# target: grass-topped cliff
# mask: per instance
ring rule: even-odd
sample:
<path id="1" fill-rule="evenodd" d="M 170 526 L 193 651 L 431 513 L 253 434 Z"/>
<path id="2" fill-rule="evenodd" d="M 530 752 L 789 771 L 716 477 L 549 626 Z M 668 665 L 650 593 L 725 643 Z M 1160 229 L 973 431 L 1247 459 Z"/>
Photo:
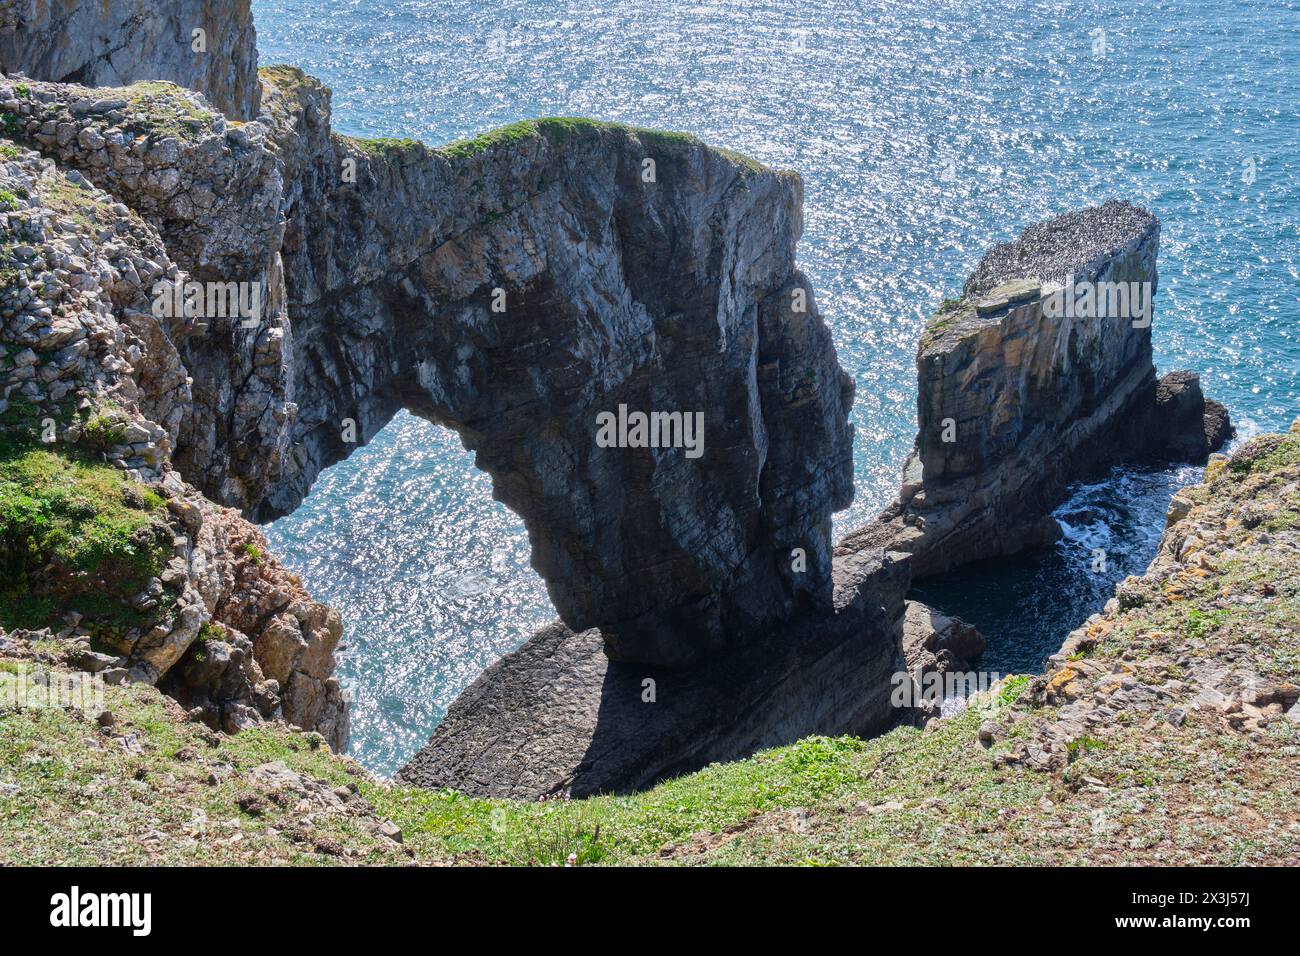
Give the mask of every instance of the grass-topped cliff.
<path id="1" fill-rule="evenodd" d="M 1146 576 L 1124 581 L 1112 606 L 1071 636 L 1045 676 L 1008 679 L 973 709 L 920 730 L 902 727 L 873 740 L 815 738 L 678 778 L 639 795 L 537 803 L 487 800 L 384 784 L 321 746 L 319 738 L 270 724 L 228 737 L 186 721 L 176 704 L 147 685 L 109 687 L 105 704 L 112 717 L 39 709 L 5 710 L 0 718 L 0 861 L 7 863 L 563 863 L 683 863 L 1296 864 L 1300 786 L 1300 578 L 1300 428 L 1288 435 L 1255 438 L 1230 460 L 1211 463 L 1208 481 L 1176 495 L 1162 549 Z M 56 667 L 57 647 L 8 643 L 0 671 Z"/>
<path id="2" fill-rule="evenodd" d="M 597 136 L 606 131 L 634 137 L 651 153 L 674 149 L 708 149 L 726 157 L 745 173 L 772 172 L 756 160 L 735 151 L 708 146 L 697 137 L 691 134 L 578 117 L 564 116 L 521 120 L 460 140 L 432 147 L 412 138 L 339 136 L 341 140 L 370 156 L 399 155 L 409 152 L 440 156 L 453 162 L 470 158 L 499 149 L 514 148 L 540 137 L 557 146 L 579 137 Z M 293 102 L 300 90 L 310 88 L 328 97 L 328 91 L 315 79 L 297 67 L 286 65 L 271 65 L 259 68 L 259 78 L 274 89 L 278 95 L 267 98 L 267 106 L 273 114 L 283 113 L 285 103 Z"/>

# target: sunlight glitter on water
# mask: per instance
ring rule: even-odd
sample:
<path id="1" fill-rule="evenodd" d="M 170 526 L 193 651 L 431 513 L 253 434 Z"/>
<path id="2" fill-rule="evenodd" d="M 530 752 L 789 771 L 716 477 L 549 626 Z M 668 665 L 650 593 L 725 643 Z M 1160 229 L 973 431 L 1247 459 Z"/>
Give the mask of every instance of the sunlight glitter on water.
<path id="1" fill-rule="evenodd" d="M 1191 368 L 1248 429 L 1283 429 L 1300 410 L 1300 131 L 1293 85 L 1300 70 L 1300 20 L 1294 2 L 1179 0 L 1007 3 L 997 0 L 832 0 L 814 5 L 757 0 L 678 4 L 633 0 L 607 5 L 559 0 L 340 0 L 323 16 L 317 0 L 256 0 L 261 62 L 297 64 L 333 87 L 335 128 L 356 135 L 416 136 L 434 145 L 525 117 L 578 115 L 688 131 L 804 176 L 806 223 L 798 256 L 833 332 L 841 363 L 856 379 L 855 503 L 835 518 L 837 534 L 866 522 L 893 493 L 915 429 L 914 350 L 923 324 L 942 297 L 953 294 L 986 247 L 1049 215 L 1118 196 L 1148 205 L 1164 222 L 1154 334 L 1160 368 Z M 499 507 L 454 437 L 404 416 L 380 437 L 404 453 L 366 459 L 368 471 L 394 464 L 401 476 L 338 479 L 344 491 L 330 490 L 328 473 L 300 511 L 271 529 L 312 589 L 344 613 L 352 646 L 340 671 L 357 696 L 355 754 L 382 770 L 401 764 L 479 668 L 551 615 L 543 588 L 528 568 L 521 524 Z M 484 584 L 496 535 L 507 541 L 515 574 L 500 590 L 469 594 Z M 310 525 L 354 558 L 336 582 L 335 564 L 293 533 Z M 1057 595 L 1056 612 L 1068 609 L 1089 587 Z M 370 518 L 354 539 L 344 532 L 361 510 Z M 335 468 L 349 471 L 360 456 L 386 454 L 373 446 Z M 405 507 L 387 513 L 384 495 L 397 492 Z M 1094 53 L 1097 29 L 1105 30 L 1104 56 Z M 1039 636 L 1039 651 L 1064 634 Z"/>

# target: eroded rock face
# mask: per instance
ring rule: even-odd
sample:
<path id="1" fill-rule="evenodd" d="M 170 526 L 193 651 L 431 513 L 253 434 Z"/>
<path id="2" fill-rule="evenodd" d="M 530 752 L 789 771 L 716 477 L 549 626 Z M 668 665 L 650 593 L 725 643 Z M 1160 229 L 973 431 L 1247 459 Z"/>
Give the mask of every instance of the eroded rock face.
<path id="1" fill-rule="evenodd" d="M 465 147 L 436 151 L 413 145 L 356 143 L 329 132 L 327 91 L 295 70 L 269 71 L 266 108 L 259 121 L 235 126 L 210 110 L 202 97 L 159 83 L 108 89 L 24 80 L 0 83 L 0 98 L 19 141 L 38 149 L 15 164 L 34 245 L 15 266 L 19 280 L 7 333 L 16 345 L 68 346 L 60 361 L 16 364 L 10 377 L 37 414 L 72 402 L 111 413 L 129 439 L 106 456 L 167 496 L 177 548 L 159 589 L 175 595 L 177 614 L 164 626 L 122 638 L 117 664 L 140 679 L 159 683 L 211 724 L 231 729 L 279 715 L 346 746 L 346 704 L 332 673 L 340 621 L 282 572 L 248 523 L 203 501 L 181 476 L 215 500 L 264 517 L 296 506 L 318 472 L 369 438 L 402 406 L 456 429 L 530 528 L 535 562 L 569 623 L 601 626 L 603 652 L 662 669 L 726 651 L 793 615 L 832 609 L 829 514 L 851 498 L 849 406 L 852 392 L 792 254 L 800 227 L 800 181 L 680 137 L 575 121 L 526 125 Z M 600 448 L 596 443 L 597 415 L 620 407 L 703 416 L 703 448 Z M 264 294 L 258 319 L 157 314 L 159 293 L 195 282 L 256 284 Z M 826 726 L 866 725 L 871 698 Z M 856 666 L 842 656 L 842 681 L 890 653 L 876 647 Z M 751 659 L 752 694 L 769 692 Z"/>
<path id="2" fill-rule="evenodd" d="M 494 481 L 494 494 L 526 520 L 534 562 L 566 624 L 578 630 L 599 626 L 616 658 L 676 667 L 726 649 L 730 639 L 784 619 L 798 608 L 830 608 L 830 513 L 851 501 L 851 387 L 793 255 L 802 223 L 800 180 L 679 136 L 575 120 L 529 122 L 450 149 L 351 140 L 330 133 L 328 91 L 295 69 L 266 70 L 265 108 L 258 123 L 229 125 L 194 95 L 134 87 L 108 91 L 33 82 L 16 110 L 23 135 L 155 224 L 175 263 L 192 280 L 256 284 L 263 292 L 263 313 L 250 328 L 232 318 L 208 319 L 199 332 L 174 338 L 192 393 L 187 413 L 170 432 L 175 466 L 213 499 L 264 519 L 296 508 L 320 470 L 358 448 L 404 407 L 456 430 Z M 698 448 L 602 447 L 596 441 L 599 416 L 622 409 L 696 419 Z"/>
<path id="3" fill-rule="evenodd" d="M 175 443 L 195 408 L 183 356 L 188 338 L 206 333 L 191 322 L 154 315 L 152 290 L 155 282 L 183 283 L 192 277 L 174 261 L 154 225 L 76 169 L 12 144 L 0 162 L 0 188 L 13 197 L 0 216 L 6 241 L 0 254 L 0 427 L 28 442 L 115 465 L 140 484 L 127 485 L 135 499 L 151 490 L 164 504 L 142 531 L 139 547 L 160 548 L 161 565 L 138 594 L 127 592 L 135 621 L 96 621 L 92 605 L 72 610 L 52 633 L 72 663 L 112 675 L 160 685 L 190 707 L 195 717 L 231 732 L 267 719 L 282 719 L 320 733 L 338 751 L 347 748 L 347 702 L 332 670 L 342 625 L 336 613 L 314 601 L 269 553 L 261 533 L 234 511 L 216 506 L 183 480 L 170 461 Z M 23 582 L 33 594 L 58 598 L 88 590 L 85 572 L 49 565 Z M 47 85 L 31 83 L 25 116 L 33 129 L 44 128 Z M 92 137 L 81 137 L 107 157 L 123 160 L 140 140 L 124 136 L 131 149 L 106 149 Z M 10 106 L 13 85 L 0 84 L 0 101 Z M 139 151 L 147 156 L 159 143 L 145 135 Z M 113 650 L 112 656 L 90 649 L 92 639 Z"/>
<path id="4" fill-rule="evenodd" d="M 1052 542 L 1060 532 L 1050 516 L 1071 482 L 1097 475 L 1115 461 L 1136 459 L 1203 460 L 1229 433 L 1226 411 L 1203 398 L 1196 375 L 1175 372 L 1157 382 L 1150 342 L 1151 313 L 1142 309 L 1156 295 L 1159 224 L 1147 211 L 1114 201 L 1029 227 L 1017 241 L 992 248 L 966 283 L 962 298 L 941 307 L 924 334 L 918 350 L 918 437 L 905 469 L 900 496 L 878 521 L 847 537 L 841 548 L 890 547 L 913 554 L 913 573 L 920 578 L 977 560 Z M 1126 306 L 1106 296 L 1133 293 Z M 1091 310 L 1082 303 L 1085 294 L 1094 296 Z"/>
<path id="5" fill-rule="evenodd" d="M 351 451 L 341 432 L 350 419 L 368 439 L 401 407 L 455 429 L 494 481 L 494 494 L 522 516 L 530 532 L 532 559 L 564 621 L 576 631 L 599 626 L 615 658 L 675 667 L 725 649 L 729 638 L 785 618 L 798 606 L 830 607 L 829 518 L 851 499 L 851 381 L 838 366 L 830 337 L 793 256 L 801 224 L 799 180 L 677 136 L 580 121 L 525 123 L 463 148 L 429 150 L 416 144 L 378 147 L 328 135 L 328 94 L 311 78 L 280 69 L 270 74 L 266 108 L 291 182 L 283 263 L 293 341 L 291 394 L 297 409 L 289 458 L 264 501 L 243 503 L 262 516 L 292 509 L 320 469 Z M 703 416 L 703 450 L 697 459 L 680 448 L 601 448 L 596 441 L 598 415 L 620 408 Z"/>
<path id="6" fill-rule="evenodd" d="M 204 93 L 210 102 L 233 118 L 250 119 L 257 114 L 260 95 L 255 34 L 249 0 L 170 0 L 166 4 L 137 0 L 106 0 L 87 3 L 76 0 L 24 1 L 0 4 L 0 68 L 9 73 L 21 72 L 34 79 L 91 86 L 119 86 L 141 80 L 166 80 Z M 193 31 L 203 30 L 200 44 Z"/>
<path id="7" fill-rule="evenodd" d="M 1203 456 L 1227 436 L 1226 411 L 1202 397 L 1196 376 L 1177 372 L 1156 381 L 1146 319 L 1055 314 L 1050 283 L 1057 274 L 1084 282 L 1147 282 L 1154 293 L 1158 224 L 1149 214 L 1124 203 L 1111 203 L 1029 228 L 1020 241 L 992 249 L 968 283 L 965 297 L 942 311 L 921 342 L 918 359 L 918 402 L 921 427 L 898 500 L 873 523 L 847 536 L 835 549 L 837 609 L 793 616 L 778 638 L 760 631 L 747 640 L 745 658 L 723 657 L 656 685 L 668 689 L 654 706 L 641 702 L 641 680 L 656 674 L 607 663 L 594 652 L 594 636 L 551 627 L 486 671 L 459 700 L 401 777 L 420 786 L 449 786 L 477 795 L 524 796 L 634 789 L 669 775 L 815 733 L 870 732 L 894 720 L 927 721 L 941 709 L 922 693 L 926 676 L 970 671 L 985 644 L 977 629 L 904 598 L 913 577 L 1055 540 L 1058 528 L 1050 516 L 1072 482 L 1120 460 Z M 865 618 L 848 611 L 850 594 L 881 612 Z M 891 691 L 910 680 L 914 691 L 895 707 Z M 720 675 L 746 674 L 732 683 Z"/>

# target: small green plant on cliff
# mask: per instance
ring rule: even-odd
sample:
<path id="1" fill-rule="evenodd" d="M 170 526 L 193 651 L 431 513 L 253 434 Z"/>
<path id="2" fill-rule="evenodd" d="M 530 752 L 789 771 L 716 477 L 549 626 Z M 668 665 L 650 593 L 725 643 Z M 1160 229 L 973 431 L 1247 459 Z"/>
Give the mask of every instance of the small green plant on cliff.
<path id="1" fill-rule="evenodd" d="M 1202 640 L 1217 630 L 1222 625 L 1229 615 L 1228 610 L 1216 610 L 1207 612 L 1194 608 L 1189 608 L 1187 612 L 1187 618 L 1184 628 L 1184 633 L 1193 640 Z"/>
<path id="2" fill-rule="evenodd" d="M 1015 702 L 1029 685 L 1032 680 L 1031 676 L 1022 674 L 1006 678 L 998 694 L 999 702 L 1002 706 L 1008 706 Z"/>
<path id="3" fill-rule="evenodd" d="M 246 542 L 243 546 L 243 552 L 254 564 L 260 566 L 263 562 L 263 555 L 261 550 L 258 546 L 251 542 Z"/>
<path id="4" fill-rule="evenodd" d="M 18 208 L 18 198 L 12 191 L 6 190 L 0 190 L 0 210 L 6 211 L 10 211 Z"/>
<path id="5" fill-rule="evenodd" d="M 498 145 L 507 145 L 523 141 L 537 134 L 539 130 L 537 121 L 524 120 L 495 129 L 469 139 L 459 141 L 439 147 L 436 151 L 449 158 L 463 158 L 475 155 Z"/>
<path id="6" fill-rule="evenodd" d="M 307 79 L 307 74 L 299 68 L 288 64 L 273 64 L 258 67 L 259 78 L 273 82 L 279 85 L 289 86 L 303 84 Z"/>
<path id="7" fill-rule="evenodd" d="M 20 98 L 26 99 L 30 97 L 30 88 L 25 84 L 18 84 L 15 89 L 17 94 Z"/>
<path id="8" fill-rule="evenodd" d="M 590 823 L 580 814 L 561 816 L 543 816 L 533 830 L 524 832 L 512 862 L 522 866 L 581 866 L 597 863 L 606 856 L 607 849 L 601 840 L 601 826 L 600 822 Z"/>
<path id="9" fill-rule="evenodd" d="M 113 446 L 124 444 L 126 440 L 126 432 L 124 423 L 114 416 L 114 410 L 106 408 L 95 412 L 82 426 L 83 440 L 90 446 L 100 449 L 107 449 Z"/>
<path id="10" fill-rule="evenodd" d="M 1094 751 L 1104 750 L 1106 746 L 1104 742 L 1088 735 L 1083 735 L 1067 742 L 1067 752 L 1069 761 L 1073 762 L 1083 756 Z"/>
<path id="11" fill-rule="evenodd" d="M 23 127 L 20 117 L 15 114 L 4 112 L 0 112 L 0 127 L 6 136 L 12 138 L 16 137 L 21 131 Z"/>
<path id="12" fill-rule="evenodd" d="M 7 159 L 17 159 L 21 154 L 20 149 L 12 143 L 8 142 L 0 142 L 0 157 Z"/>
<path id="13" fill-rule="evenodd" d="M 97 220 L 110 220 L 114 218 L 110 201 L 98 195 L 92 190 L 81 187 L 61 178 L 42 180 L 38 191 L 43 204 L 87 229 L 93 229 Z"/>
<path id="14" fill-rule="evenodd" d="M 1239 449 L 1229 462 L 1229 470 L 1236 474 L 1243 475 L 1263 473 L 1289 466 L 1300 464 L 1300 435 L 1289 434 L 1285 435 L 1263 435 L 1252 439 Z"/>

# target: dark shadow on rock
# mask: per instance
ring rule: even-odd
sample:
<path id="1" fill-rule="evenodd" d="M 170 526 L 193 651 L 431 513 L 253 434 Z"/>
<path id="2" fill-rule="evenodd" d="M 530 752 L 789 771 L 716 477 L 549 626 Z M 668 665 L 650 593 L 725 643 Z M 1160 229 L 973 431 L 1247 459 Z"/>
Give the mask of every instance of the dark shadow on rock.
<path id="1" fill-rule="evenodd" d="M 906 559 L 876 550 L 836 560 L 834 613 L 804 612 L 787 625 L 746 642 L 742 650 L 688 669 L 672 670 L 608 661 L 599 631 L 573 632 L 558 622 L 540 630 L 525 646 L 492 665 L 458 698 L 428 743 L 399 774 L 399 780 L 428 788 L 449 787 L 475 796 L 527 798 L 633 792 L 716 761 L 737 759 L 814 734 L 868 733 L 888 725 L 897 715 L 890 701 L 893 676 L 903 670 L 900 642 L 908 571 Z"/>

